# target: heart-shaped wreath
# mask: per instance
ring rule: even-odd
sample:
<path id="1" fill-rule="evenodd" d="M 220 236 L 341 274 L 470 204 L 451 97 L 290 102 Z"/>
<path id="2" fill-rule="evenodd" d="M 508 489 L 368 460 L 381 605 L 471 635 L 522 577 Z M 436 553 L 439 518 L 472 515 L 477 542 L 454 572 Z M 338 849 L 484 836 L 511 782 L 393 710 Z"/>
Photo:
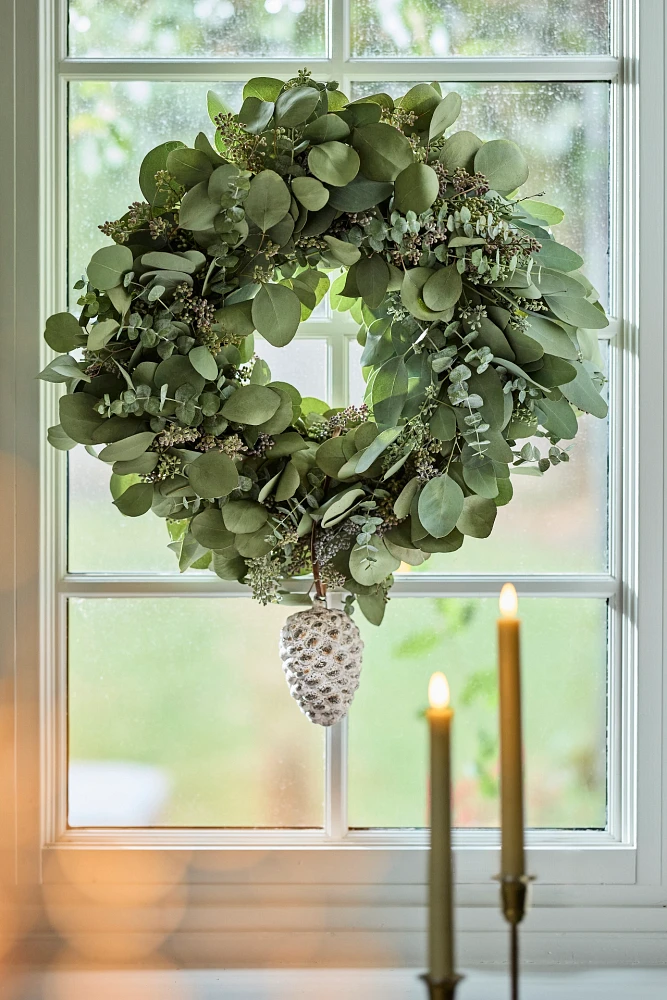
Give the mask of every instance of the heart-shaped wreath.
<path id="1" fill-rule="evenodd" d="M 559 208 L 515 195 L 529 174 L 519 146 L 502 138 L 485 142 L 467 130 L 446 134 L 460 113 L 461 98 L 421 83 L 397 101 L 382 93 L 351 102 L 334 85 L 315 82 L 306 70 L 293 80 L 253 79 L 245 86 L 243 106 L 235 116 L 211 93 L 208 109 L 216 126 L 215 145 L 201 132 L 192 147 L 169 141 L 147 153 L 138 178 L 145 201 L 132 203 L 126 215 L 99 228 L 115 242 L 96 251 L 79 283 L 81 314 L 58 313 L 47 320 L 45 340 L 58 354 L 40 377 L 67 385 L 60 402 L 60 424 L 48 430 L 50 444 L 65 450 L 79 443 L 112 467 L 113 503 L 127 517 L 151 511 L 166 520 L 181 570 L 210 567 L 223 579 L 246 582 L 261 602 L 280 600 L 280 581 L 312 572 L 318 596 L 329 587 L 344 588 L 371 622 L 380 624 L 394 570 L 403 562 L 418 565 L 435 552 L 454 552 L 467 536 L 487 537 L 500 507 L 512 500 L 511 470 L 539 474 L 569 457 L 558 443 L 574 438 L 580 411 L 606 416 L 596 331 L 608 323 L 595 291 L 581 272 L 582 257 L 555 240 L 550 229 L 564 217 Z M 276 380 L 254 352 L 254 333 L 283 348 L 329 290 L 333 309 L 349 309 L 358 323 L 366 390 L 364 406 L 335 409 Z"/>

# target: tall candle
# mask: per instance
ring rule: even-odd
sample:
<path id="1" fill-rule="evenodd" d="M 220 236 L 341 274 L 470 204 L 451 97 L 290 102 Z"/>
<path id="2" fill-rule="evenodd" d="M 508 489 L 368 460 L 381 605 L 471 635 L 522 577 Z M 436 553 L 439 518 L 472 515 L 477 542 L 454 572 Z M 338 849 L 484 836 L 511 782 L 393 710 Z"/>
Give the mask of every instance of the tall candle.
<path id="1" fill-rule="evenodd" d="M 429 879 L 430 914 L 429 919 L 429 961 L 431 982 L 437 983 L 452 977 L 454 973 L 453 890 L 451 840 L 451 754 L 450 741 L 453 712 L 449 705 L 449 685 L 443 673 L 434 673 L 429 684 L 429 708 L 426 714 L 430 729 L 431 785 L 431 841 Z"/>
<path id="2" fill-rule="evenodd" d="M 499 604 L 501 616 L 498 621 L 500 726 L 500 773 L 502 846 L 501 857 L 501 877 L 519 877 L 524 875 L 524 836 L 522 748 L 521 696 L 520 643 L 520 622 L 517 616 L 518 602 L 515 587 L 508 583 L 502 587 Z"/>

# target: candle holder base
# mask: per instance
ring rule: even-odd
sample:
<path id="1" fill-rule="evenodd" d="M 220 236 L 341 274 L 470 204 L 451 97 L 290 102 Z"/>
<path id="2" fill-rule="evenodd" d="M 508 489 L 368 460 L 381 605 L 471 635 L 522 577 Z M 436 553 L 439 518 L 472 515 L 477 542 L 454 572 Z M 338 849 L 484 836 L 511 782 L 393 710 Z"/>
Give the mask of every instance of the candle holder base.
<path id="1" fill-rule="evenodd" d="M 419 977 L 427 984 L 430 1000 L 454 1000 L 457 984 L 465 977 L 457 975 L 438 981 L 433 980 L 429 974 L 425 974 Z"/>
<path id="2" fill-rule="evenodd" d="M 533 880 L 533 876 L 506 876 L 500 875 L 495 878 L 500 881 L 503 913 L 506 921 L 512 925 L 517 925 L 523 920 L 526 910 L 526 902 L 529 885 Z"/>

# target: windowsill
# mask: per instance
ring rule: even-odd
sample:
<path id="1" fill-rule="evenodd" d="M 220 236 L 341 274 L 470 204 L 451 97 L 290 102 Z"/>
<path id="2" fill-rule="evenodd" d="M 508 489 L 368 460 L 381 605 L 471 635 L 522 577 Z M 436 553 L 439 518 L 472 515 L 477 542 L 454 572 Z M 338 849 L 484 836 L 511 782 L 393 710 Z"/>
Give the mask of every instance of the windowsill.
<path id="1" fill-rule="evenodd" d="M 31 999 L 44 1000 L 54 992 L 69 996 L 101 996 L 104 987 L 104 996 L 186 996 L 191 1000 L 203 1000 L 214 995 L 224 995 L 239 1000 L 277 1000 L 286 996 L 305 999 L 333 1000 L 343 996 L 350 1000 L 370 1000 L 381 997 L 385 1000 L 424 1000 L 426 992 L 416 970 L 262 970 L 151 971 L 65 971 L 29 976 Z M 561 1000 L 566 995 L 569 1000 L 591 1000 L 596 997 L 612 1000 L 626 1000 L 630 995 L 646 1000 L 662 1000 L 667 990 L 667 970 L 652 969 L 614 970 L 587 970 L 529 972 L 522 977 L 522 1000 Z M 457 991 L 457 1000 L 499 1000 L 507 996 L 507 974 L 502 972 L 469 971 Z"/>

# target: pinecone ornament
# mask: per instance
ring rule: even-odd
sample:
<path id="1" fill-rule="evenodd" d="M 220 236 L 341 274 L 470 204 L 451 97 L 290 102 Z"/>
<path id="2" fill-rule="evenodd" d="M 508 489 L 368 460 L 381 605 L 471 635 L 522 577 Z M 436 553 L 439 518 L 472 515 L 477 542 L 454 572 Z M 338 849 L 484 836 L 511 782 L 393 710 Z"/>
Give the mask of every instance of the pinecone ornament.
<path id="1" fill-rule="evenodd" d="M 288 617 L 281 631 L 280 654 L 291 695 L 311 722 L 324 726 L 331 726 L 346 716 L 358 687 L 362 662 L 363 643 L 358 628 L 345 612 L 316 604 L 312 608 L 294 614 Z"/>

